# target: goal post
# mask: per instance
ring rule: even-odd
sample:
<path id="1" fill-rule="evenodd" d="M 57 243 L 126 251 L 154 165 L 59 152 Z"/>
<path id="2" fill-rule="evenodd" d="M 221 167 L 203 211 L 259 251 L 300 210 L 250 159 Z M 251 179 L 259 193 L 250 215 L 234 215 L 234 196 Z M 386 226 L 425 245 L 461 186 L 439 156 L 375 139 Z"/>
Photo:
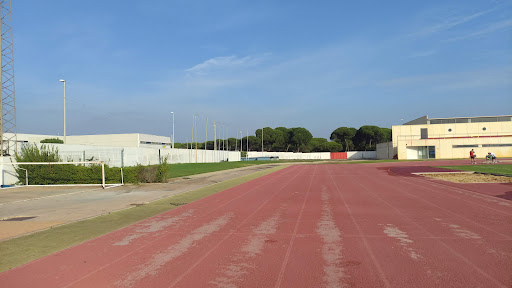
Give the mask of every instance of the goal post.
<path id="1" fill-rule="evenodd" d="M 106 180 L 105 161 L 82 161 L 72 162 L 66 161 L 68 162 L 0 162 L 2 172 L 4 169 L 4 165 L 12 165 L 18 177 L 19 183 L 25 182 L 25 185 L 30 186 L 54 186 L 87 185 L 85 186 L 100 185 L 103 189 L 123 185 L 122 183 L 108 184 L 107 186 Z M 74 165 L 75 167 L 68 169 L 51 169 L 55 165 Z M 32 177 L 38 178 L 33 185 L 34 180 L 30 181 L 31 173 L 32 171 Z M 123 173 L 121 168 L 120 173 L 121 182 L 123 182 Z M 30 169 L 34 165 L 38 165 L 38 169 Z M 101 176 L 101 183 L 96 182 Z M 77 183 L 79 182 L 91 182 L 89 183 Z M 41 168 L 45 166 L 50 166 L 47 168 Z M 98 171 L 101 166 L 101 173 Z M 21 178 L 25 178 L 23 182 Z"/>

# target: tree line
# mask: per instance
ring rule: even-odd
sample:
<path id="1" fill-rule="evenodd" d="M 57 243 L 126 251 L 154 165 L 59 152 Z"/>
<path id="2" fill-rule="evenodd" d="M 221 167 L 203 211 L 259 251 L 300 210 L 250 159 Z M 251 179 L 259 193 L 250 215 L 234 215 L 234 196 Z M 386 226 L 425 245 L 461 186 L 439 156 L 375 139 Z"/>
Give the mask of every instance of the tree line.
<path id="1" fill-rule="evenodd" d="M 175 148 L 180 148 L 205 149 L 205 144 L 207 150 L 226 150 L 233 151 L 237 150 L 247 151 L 247 146 L 250 151 L 296 152 L 335 152 L 358 151 L 372 151 L 376 150 L 376 144 L 391 141 L 391 129 L 369 125 L 365 125 L 357 129 L 349 127 L 340 127 L 336 129 L 331 133 L 330 140 L 323 138 L 314 138 L 310 132 L 306 128 L 300 127 L 293 128 L 279 127 L 275 128 L 267 127 L 261 129 L 257 129 L 254 136 L 238 138 L 217 139 L 216 143 L 210 141 L 199 143 L 175 143 Z"/>

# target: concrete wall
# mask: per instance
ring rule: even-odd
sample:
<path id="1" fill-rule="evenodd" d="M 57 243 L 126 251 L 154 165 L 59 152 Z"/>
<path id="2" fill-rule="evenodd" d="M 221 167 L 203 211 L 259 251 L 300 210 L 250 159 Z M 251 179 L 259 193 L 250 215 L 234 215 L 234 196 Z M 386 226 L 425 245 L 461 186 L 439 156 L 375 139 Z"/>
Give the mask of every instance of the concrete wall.
<path id="1" fill-rule="evenodd" d="M 0 165 L 0 185 L 14 185 L 18 180 L 14 167 L 14 165 Z M 0 163 L 9 163 L 16 162 L 16 160 L 12 157 L 4 156 L 0 156 Z"/>
<path id="2" fill-rule="evenodd" d="M 384 143 L 380 143 L 376 145 L 376 158 L 379 159 L 393 159 L 394 155 L 396 155 L 397 154 L 396 147 L 393 146 L 393 142 L 392 141 Z"/>
<path id="3" fill-rule="evenodd" d="M 393 134 L 393 146 L 397 148 L 398 159 L 409 159 L 412 155 L 412 151 L 418 148 L 414 148 L 406 149 L 409 147 L 414 147 L 435 146 L 436 159 L 464 158 L 468 158 L 470 149 L 474 149 L 478 158 L 483 158 L 489 152 L 493 152 L 499 157 L 512 157 L 512 121 L 505 122 L 490 122 L 468 123 L 435 124 L 425 125 L 413 125 L 393 126 L 392 130 Z M 428 139 L 420 139 L 421 129 L 428 128 Z M 410 155 L 406 154 L 409 149 Z"/>
<path id="4" fill-rule="evenodd" d="M 376 159 L 377 157 L 376 151 L 351 151 L 347 152 L 347 159 L 352 160 L 372 159 Z"/>

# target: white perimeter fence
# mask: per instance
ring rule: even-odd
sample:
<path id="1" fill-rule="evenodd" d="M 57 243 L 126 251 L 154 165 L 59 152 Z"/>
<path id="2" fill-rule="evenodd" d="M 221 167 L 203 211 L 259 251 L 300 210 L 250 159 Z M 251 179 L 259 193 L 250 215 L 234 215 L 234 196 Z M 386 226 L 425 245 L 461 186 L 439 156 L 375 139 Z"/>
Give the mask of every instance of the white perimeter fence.
<path id="1" fill-rule="evenodd" d="M 121 167 L 141 165 L 150 165 L 159 164 L 166 159 L 168 164 L 185 163 L 211 163 L 227 161 L 240 161 L 240 152 L 232 151 L 222 151 L 186 149 L 158 148 L 132 147 L 116 147 L 60 144 L 43 144 L 50 147 L 56 147 L 62 160 L 75 162 L 82 161 L 103 161 L 111 167 Z M 39 146 L 43 145 L 37 144 Z"/>
<path id="2" fill-rule="evenodd" d="M 126 167 L 139 165 L 150 165 L 159 164 L 166 159 L 168 164 L 187 163 L 211 163 L 229 161 L 240 161 L 241 156 L 240 152 L 235 151 L 207 150 L 160 148 L 132 147 L 115 147 L 101 146 L 81 145 L 59 144 L 44 144 L 36 143 L 40 147 L 44 145 L 51 148 L 57 148 L 62 161 L 69 162 L 98 161 L 102 161 L 110 167 Z M 1 169 L 0 182 L 1 185 L 13 185 L 17 180 L 13 165 L 2 165 Z M 0 157 L 2 162 L 9 163 L 16 162 L 15 157 Z M 19 151 L 22 147 L 18 146 Z M 29 143 L 31 145 L 35 143 Z"/>
<path id="3" fill-rule="evenodd" d="M 248 152 L 248 158 L 274 157 L 279 157 L 280 160 L 327 160 L 331 159 L 331 153 L 329 152 L 300 153 L 295 152 Z M 351 160 L 372 159 L 376 159 L 377 155 L 376 151 L 352 151 L 347 153 L 347 159 Z"/>

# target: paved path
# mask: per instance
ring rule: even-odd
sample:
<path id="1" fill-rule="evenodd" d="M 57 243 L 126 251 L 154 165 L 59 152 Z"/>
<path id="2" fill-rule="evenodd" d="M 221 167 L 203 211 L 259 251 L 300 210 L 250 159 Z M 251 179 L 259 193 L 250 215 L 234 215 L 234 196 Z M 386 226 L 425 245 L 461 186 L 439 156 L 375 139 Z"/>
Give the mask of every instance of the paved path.
<path id="1" fill-rule="evenodd" d="M 0 274 L 0 283 L 6 287 L 55 287 L 512 287 L 512 201 L 480 193 L 473 184 L 446 185 L 446 182 L 409 175 L 404 168 L 398 174 L 394 168 L 406 166 L 411 170 L 423 165 L 445 164 L 445 162 L 344 165 L 296 165 L 243 184 L 38 260 Z M 511 190 L 511 184 L 486 184 L 485 189 L 497 195 Z"/>
<path id="2" fill-rule="evenodd" d="M 242 168 L 202 174 L 179 178 L 165 184 L 153 184 L 129 185 L 106 189 L 100 187 L 80 186 L 54 187 L 37 187 L 37 186 L 3 189 L 0 190 L 0 219 L 6 219 L 16 217 L 36 217 L 30 220 L 20 221 L 0 221 L 0 240 L 9 238 L 33 232 L 50 227 L 93 217 L 122 209 L 130 208 L 133 204 L 146 203 L 177 194 L 194 190 L 224 181 L 244 176 L 259 171 L 274 167 L 276 165 L 256 165 Z"/>

